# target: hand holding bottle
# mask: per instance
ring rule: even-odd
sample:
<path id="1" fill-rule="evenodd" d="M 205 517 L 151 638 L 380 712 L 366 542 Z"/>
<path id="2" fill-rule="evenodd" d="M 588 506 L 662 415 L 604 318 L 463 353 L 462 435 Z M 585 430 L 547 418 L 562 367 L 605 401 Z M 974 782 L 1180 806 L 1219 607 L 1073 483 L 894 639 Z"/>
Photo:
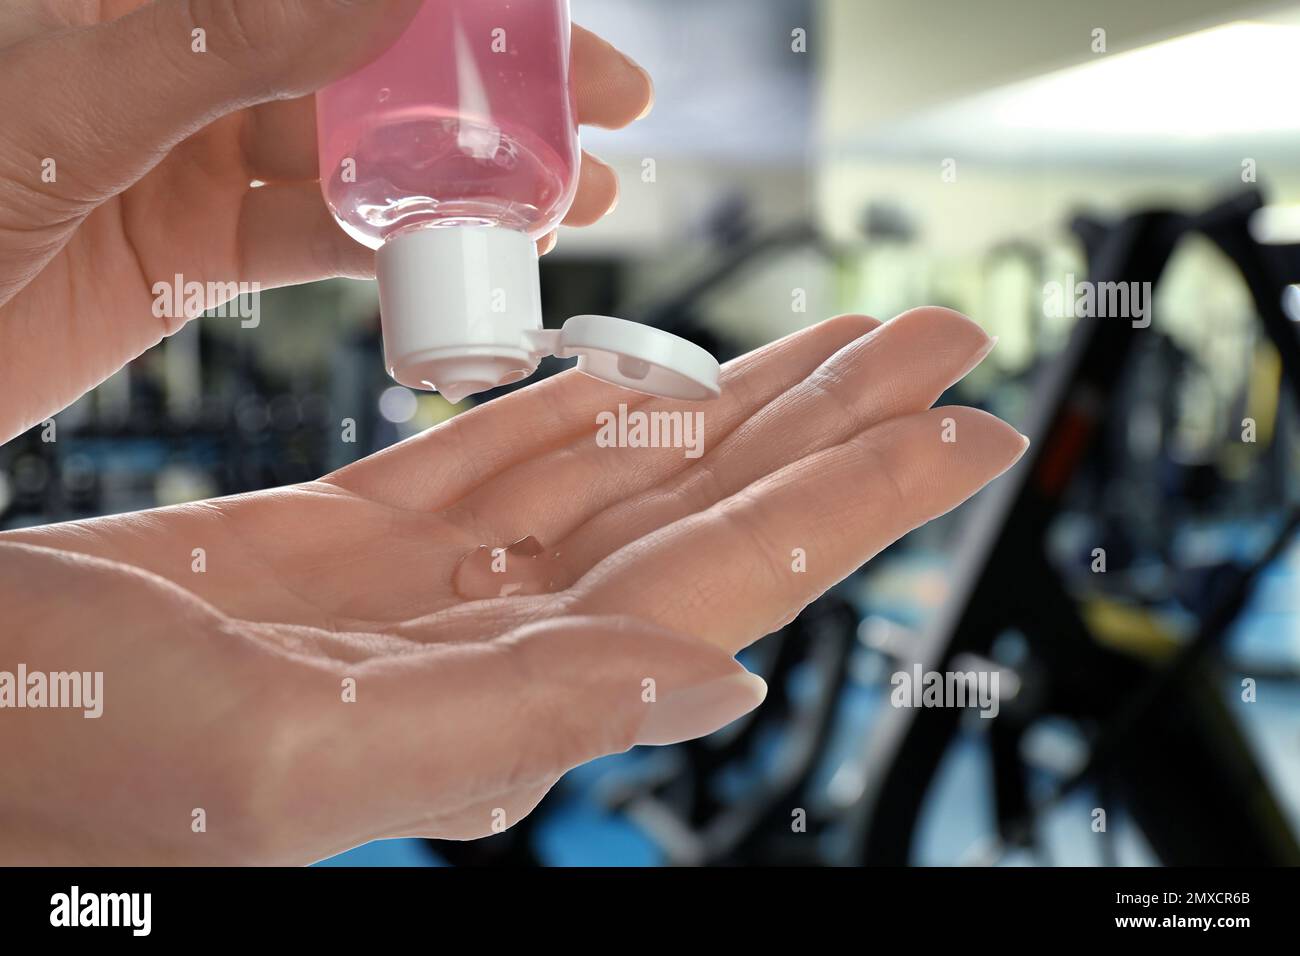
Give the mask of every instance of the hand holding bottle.
<path id="1" fill-rule="evenodd" d="M 313 91 L 364 66 L 402 36 L 422 0 L 220 0 L 105 0 L 100 4 L 9 4 L 0 14 L 0 300 L 0 442 L 59 411 L 194 316 L 155 316 L 153 284 L 182 275 L 187 283 L 257 283 L 264 289 L 336 276 L 371 277 L 375 254 L 341 231 L 321 198 Z M 647 74 L 599 38 L 577 27 L 571 36 L 578 120 L 609 128 L 628 124 L 648 110 L 654 94 Z M 582 154 L 575 199 L 564 221 L 574 226 L 594 223 L 614 205 L 618 186 L 612 169 Z M 543 252 L 555 240 L 542 236 Z"/>
<path id="2" fill-rule="evenodd" d="M 974 410 L 928 407 L 987 353 L 989 340 L 974 324 L 944 309 L 921 309 L 887 324 L 846 316 L 800 332 L 728 365 L 719 398 L 693 407 L 707 422 L 705 457 L 687 459 L 678 448 L 608 448 L 595 440 L 595 417 L 625 404 L 645 413 L 682 409 L 570 372 L 517 392 L 314 483 L 196 504 L 0 535 L 0 658 L 38 672 L 102 672 L 102 714 L 88 721 L 79 710 L 8 709 L 0 723 L 0 752 L 13 753 L 0 799 L 0 863 L 302 863 L 381 836 L 476 837 L 518 821 L 568 768 L 609 752 L 706 734 L 757 705 L 764 690 L 732 657 L 909 529 L 955 506 L 1017 459 L 1025 442 L 1007 425 Z M 161 278 L 277 285 L 372 272 L 373 253 L 340 231 L 320 195 L 313 91 L 360 68 L 403 34 L 421 0 L 105 0 L 100 4 L 27 4 L 0 15 L 0 441 L 62 408 L 183 323 L 152 315 L 152 283 Z M 593 35 L 573 31 L 578 119 L 615 127 L 644 114 L 653 96 L 645 74 Z M 595 222 L 617 195 L 612 172 L 584 156 L 567 222 Z M 504 587 L 475 564 L 485 547 L 508 555 Z"/>

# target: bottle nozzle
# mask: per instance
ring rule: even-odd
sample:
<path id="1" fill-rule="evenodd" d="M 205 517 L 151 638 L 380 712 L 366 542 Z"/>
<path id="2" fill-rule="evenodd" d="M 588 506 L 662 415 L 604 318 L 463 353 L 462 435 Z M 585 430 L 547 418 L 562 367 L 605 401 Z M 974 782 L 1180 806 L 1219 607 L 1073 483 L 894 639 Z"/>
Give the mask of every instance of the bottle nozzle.
<path id="1" fill-rule="evenodd" d="M 519 381 L 529 376 L 536 369 L 521 365 L 520 360 L 499 356 L 468 356 L 464 357 L 446 357 L 423 362 L 393 371 L 394 377 L 409 387 L 436 391 L 451 404 L 458 404 L 469 396 Z"/>

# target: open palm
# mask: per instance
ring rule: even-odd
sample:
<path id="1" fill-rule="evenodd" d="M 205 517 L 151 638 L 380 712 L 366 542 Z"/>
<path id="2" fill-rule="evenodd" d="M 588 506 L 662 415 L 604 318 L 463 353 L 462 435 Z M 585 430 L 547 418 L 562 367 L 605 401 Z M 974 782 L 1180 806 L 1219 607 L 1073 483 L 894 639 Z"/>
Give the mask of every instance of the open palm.
<path id="1" fill-rule="evenodd" d="M 209 731 L 229 763 L 262 767 L 272 759 L 256 741 L 276 741 L 280 760 L 311 773 L 274 774 L 279 786 L 234 800 L 238 814 L 274 821 L 274 839 L 257 853 L 296 861 L 379 836 L 475 837 L 519 819 L 570 766 L 639 743 L 666 743 L 713 730 L 759 702 L 762 683 L 740 672 L 731 655 L 790 619 L 806 604 L 905 532 L 955 506 L 1018 459 L 1025 440 L 1001 421 L 973 410 L 928 406 L 984 356 L 990 342 L 978 327 L 946 309 L 920 309 L 879 327 L 873 320 L 843 316 L 789 337 L 726 366 L 721 398 L 704 405 L 705 455 L 694 461 L 677 449 L 604 448 L 595 442 L 596 414 L 624 404 L 647 411 L 683 409 L 570 372 L 507 396 L 317 482 L 227 499 L 0 536 L 0 541 L 87 556 L 140 577 L 140 594 L 124 599 L 114 591 L 112 614 L 134 620 L 155 615 L 158 600 L 192 602 L 196 635 L 167 635 L 149 656 L 182 666 L 175 693 L 217 695 L 234 708 L 223 720 L 256 728 L 235 744 L 226 732 Z M 484 583 L 454 586 L 461 564 L 528 535 L 546 545 L 539 558 L 506 556 L 505 581 L 513 561 L 546 563 L 533 593 L 500 593 Z M 168 753 L 172 772 L 188 775 L 212 764 L 212 754 Z M 339 680 L 353 674 L 370 708 L 340 705 Z M 124 726 L 156 721 L 146 694 Z M 681 695 L 712 684 L 726 687 L 688 705 Z M 645 680 L 658 686 L 658 702 L 646 706 Z"/>

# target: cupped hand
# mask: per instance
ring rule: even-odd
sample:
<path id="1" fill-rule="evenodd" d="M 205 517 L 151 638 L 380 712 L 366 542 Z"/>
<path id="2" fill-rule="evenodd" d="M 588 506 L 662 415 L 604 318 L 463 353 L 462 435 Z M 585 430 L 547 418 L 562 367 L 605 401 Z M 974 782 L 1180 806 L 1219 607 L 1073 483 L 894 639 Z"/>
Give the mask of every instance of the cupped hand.
<path id="1" fill-rule="evenodd" d="M 760 703 L 764 686 L 732 659 L 901 535 L 956 506 L 1019 459 L 1026 439 L 998 419 L 968 408 L 930 408 L 942 392 L 987 355 L 991 340 L 972 322 L 944 309 L 919 309 L 885 324 L 847 315 L 804 330 L 725 366 L 719 399 L 691 406 L 638 396 L 572 371 L 515 392 L 314 483 L 179 507 L 0 535 L 0 596 L 17 608 L 16 629 L 27 666 L 105 672 L 104 715 L 96 721 L 55 712 L 14 711 L 37 745 L 11 785 L 3 848 L 30 860 L 22 834 L 60 833 L 55 862 L 307 862 L 373 838 L 412 835 L 473 839 L 517 822 L 567 769 L 603 754 L 710 733 Z M 703 413 L 703 455 L 692 459 L 680 448 L 605 447 L 596 418 L 622 405 L 630 411 Z M 467 594 L 453 584 L 463 563 L 530 536 L 544 547 L 535 559 L 505 551 L 504 581 L 513 562 L 546 564 L 530 588 Z M 26 616 L 53 600 L 54 619 Z M 191 832 L 195 809 L 204 809 L 205 832 Z"/>
<path id="2" fill-rule="evenodd" d="M 0 444 L 63 408 L 195 316 L 155 317 L 155 284 L 183 276 L 185 283 L 213 284 L 205 309 L 222 305 L 221 288 L 256 283 L 265 289 L 331 277 L 373 276 L 374 252 L 350 240 L 334 223 L 319 192 L 313 91 L 371 61 L 400 36 L 422 0 L 26 0 L 0 6 L 0 387 Z M 575 26 L 572 51 L 580 121 L 602 127 L 622 127 L 648 111 L 654 94 L 647 74 L 603 40 Z M 614 204 L 619 186 L 612 168 L 584 154 L 577 197 L 565 223 L 582 226 L 598 221 Z M 539 244 L 544 252 L 554 243 L 554 233 Z"/>

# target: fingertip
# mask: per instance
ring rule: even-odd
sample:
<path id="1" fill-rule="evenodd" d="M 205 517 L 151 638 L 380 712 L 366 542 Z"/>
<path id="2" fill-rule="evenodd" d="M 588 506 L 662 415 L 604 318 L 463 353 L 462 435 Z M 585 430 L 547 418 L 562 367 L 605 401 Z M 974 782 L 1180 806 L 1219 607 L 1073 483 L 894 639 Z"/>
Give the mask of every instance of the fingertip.
<path id="1" fill-rule="evenodd" d="M 564 225 L 582 227 L 593 225 L 612 212 L 617 205 L 619 197 L 619 178 L 614 168 L 591 154 L 583 152 L 578 192 L 574 202 L 564 219 Z"/>
<path id="2" fill-rule="evenodd" d="M 995 475 L 1007 470 L 1023 456 L 1030 444 L 1030 439 L 1001 418 L 981 409 L 962 406 L 949 406 L 932 410 L 940 417 L 941 437 L 946 443 L 955 447 L 961 444 L 963 433 L 967 438 L 965 449 L 974 448 L 982 461 L 995 470 Z M 953 426 L 945 432 L 942 427 L 949 420 Z"/>
<path id="3" fill-rule="evenodd" d="M 925 306 L 908 310 L 895 317 L 887 324 L 900 328 L 915 328 L 925 333 L 968 344 L 974 349 L 984 348 L 990 340 L 989 334 L 976 322 L 961 312 L 941 306 Z"/>
<path id="4" fill-rule="evenodd" d="M 643 67 L 625 54 L 623 54 L 625 60 L 641 77 L 644 87 L 644 105 L 640 112 L 636 115 L 633 121 L 638 122 L 645 119 L 652 113 L 656 103 L 656 96 L 655 85 L 652 75 Z"/>
<path id="5" fill-rule="evenodd" d="M 929 316 L 943 319 L 971 321 L 964 313 L 948 307 L 933 305 L 925 305 L 911 308 L 904 311 L 895 316 L 891 321 L 900 321 L 913 320 L 917 317 Z"/>
<path id="6" fill-rule="evenodd" d="M 818 325 L 832 331 L 846 330 L 859 336 L 864 335 L 880 327 L 884 323 L 874 317 L 858 313 L 843 313 L 825 320 Z"/>
<path id="7" fill-rule="evenodd" d="M 620 60 L 622 68 L 614 88 L 618 90 L 623 100 L 623 108 L 620 114 L 611 117 L 606 125 L 613 129 L 621 129 L 646 118 L 653 112 L 656 97 L 654 81 L 648 70 L 621 50 L 611 47 Z"/>
<path id="8" fill-rule="evenodd" d="M 369 279 L 375 276 L 375 253 L 354 240 L 339 227 L 320 198 L 318 187 L 312 183 L 269 184 L 246 192 L 237 233 L 239 271 L 242 277 L 257 281 L 266 289 L 335 277 Z"/>
<path id="9" fill-rule="evenodd" d="M 654 83 L 647 70 L 616 47 L 587 30 L 575 25 L 573 29 L 573 58 L 579 117 L 582 123 L 609 129 L 621 129 L 649 114 L 654 104 Z"/>
<path id="10" fill-rule="evenodd" d="M 758 707 L 767 695 L 767 684 L 762 678 L 738 666 L 738 671 L 727 676 L 673 692 L 650 703 L 637 734 L 637 743 L 651 746 L 670 745 L 705 736 L 721 729 Z"/>

